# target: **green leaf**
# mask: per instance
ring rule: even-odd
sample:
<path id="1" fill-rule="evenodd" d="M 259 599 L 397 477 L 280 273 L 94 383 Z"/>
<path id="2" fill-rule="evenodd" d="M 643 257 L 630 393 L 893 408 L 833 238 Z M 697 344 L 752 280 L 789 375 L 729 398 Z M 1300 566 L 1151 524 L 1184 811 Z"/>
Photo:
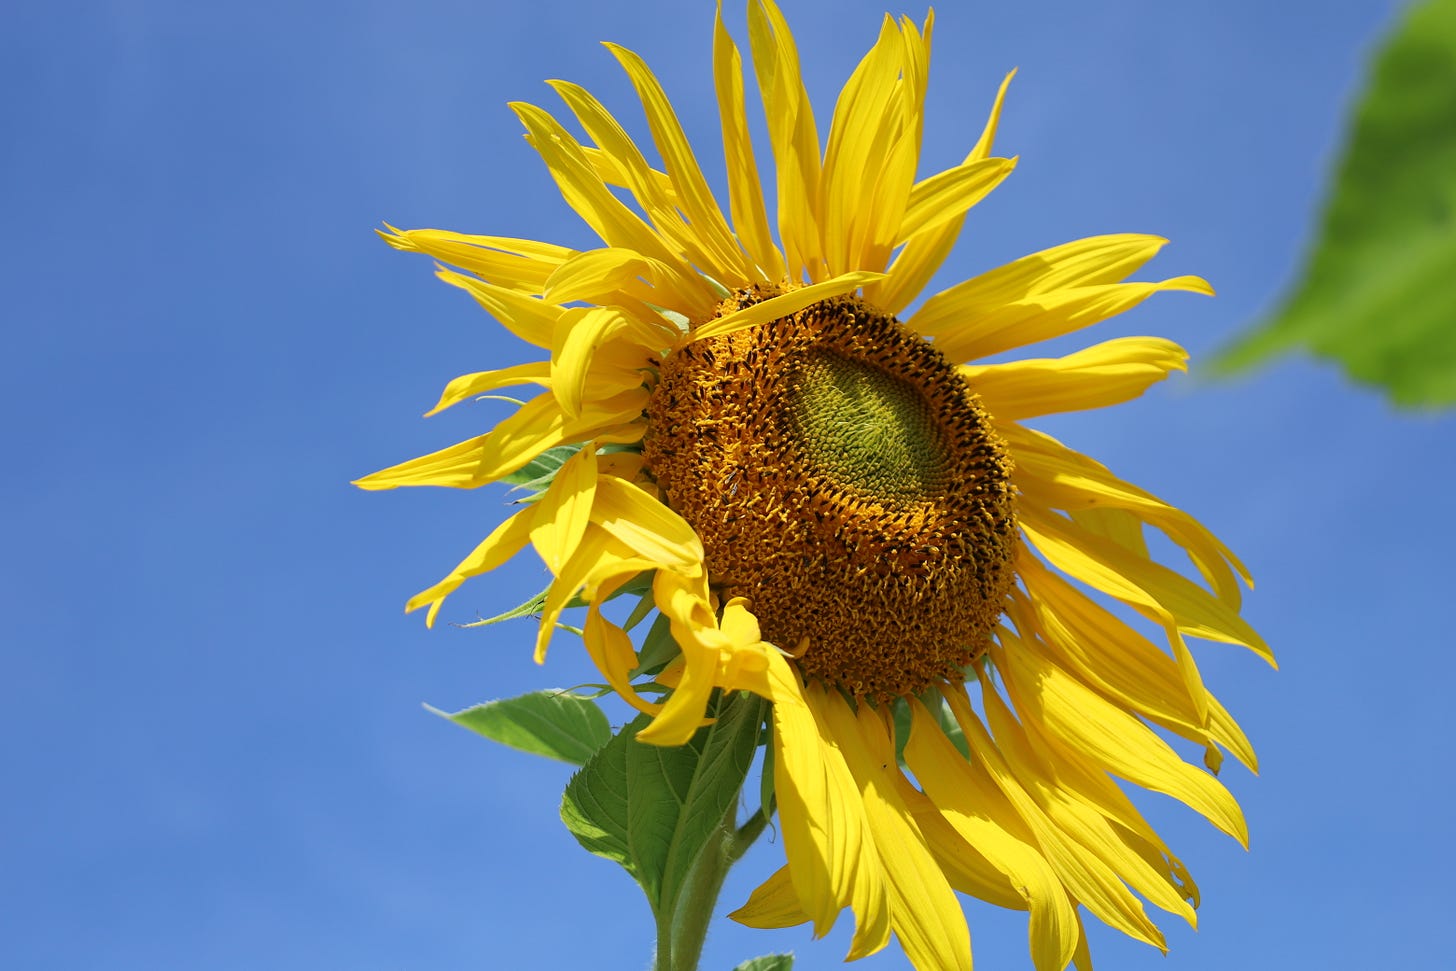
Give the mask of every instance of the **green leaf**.
<path id="1" fill-rule="evenodd" d="M 936 689 L 929 689 L 918 696 L 920 700 L 935 718 L 942 731 L 962 755 L 969 759 L 969 745 L 965 738 L 964 733 L 945 700 Z M 897 761 L 904 765 L 903 751 L 909 739 L 913 716 L 907 701 L 901 698 L 895 700 L 891 709 L 895 732 Z"/>
<path id="2" fill-rule="evenodd" d="M 1348 145 L 1326 202 L 1323 222 L 1301 281 L 1277 313 L 1234 345 L 1214 366 L 1225 372 L 1243 368 L 1300 345 L 1320 356 L 1337 360 L 1355 380 L 1382 386 L 1398 405 L 1429 406 L 1456 404 L 1456 0 L 1428 0 L 1411 7 L 1377 54 L 1369 82 L 1356 112 Z"/>
<path id="3" fill-rule="evenodd" d="M 467 623 L 456 625 L 462 628 L 472 628 L 491 625 L 505 621 L 536 614 L 543 609 L 550 588 L 548 587 L 517 606 L 499 614 Z"/>
<path id="4" fill-rule="evenodd" d="M 535 692 L 512 698 L 489 702 L 453 713 L 445 712 L 426 705 L 428 710 L 490 739 L 526 752 L 582 765 L 612 739 L 611 728 L 606 716 L 591 698 L 557 690 Z"/>
<path id="5" fill-rule="evenodd" d="M 765 725 L 763 743 L 763 760 L 760 773 L 760 810 L 766 819 L 771 819 L 776 809 L 775 770 L 775 757 L 771 733 L 776 730 L 770 718 Z"/>
<path id="6" fill-rule="evenodd" d="M 556 473 L 582 446 L 581 444 L 555 446 L 541 453 L 520 469 L 501 477 L 501 481 L 523 491 L 540 492 L 547 488 Z"/>
<path id="7" fill-rule="evenodd" d="M 622 865 L 641 886 L 655 915 L 672 915 L 685 883 L 706 853 L 722 854 L 724 836 L 730 833 L 740 790 L 753 759 L 764 709 L 756 697 L 738 693 L 720 698 L 708 713 L 718 721 L 701 729 L 681 747 L 661 747 L 638 742 L 634 736 L 651 722 L 644 714 L 626 726 L 570 780 L 562 799 L 561 819 L 585 849 Z"/>
<path id="8" fill-rule="evenodd" d="M 644 675 L 654 676 L 661 671 L 680 654 L 680 647 L 672 637 L 669 618 L 660 613 L 648 631 L 638 655 L 638 666 L 632 673 L 633 678 Z"/>
<path id="9" fill-rule="evenodd" d="M 793 964 L 793 954 L 775 954 L 757 957 L 739 964 L 733 971 L 791 971 Z"/>

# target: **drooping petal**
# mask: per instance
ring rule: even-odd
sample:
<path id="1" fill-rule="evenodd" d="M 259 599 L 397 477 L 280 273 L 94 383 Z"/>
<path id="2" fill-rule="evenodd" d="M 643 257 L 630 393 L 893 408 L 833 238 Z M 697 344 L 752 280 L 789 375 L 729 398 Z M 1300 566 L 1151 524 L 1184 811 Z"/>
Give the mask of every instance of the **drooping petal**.
<path id="1" fill-rule="evenodd" d="M 571 554 L 561 566 L 548 589 L 537 630 L 534 659 L 539 664 L 543 663 L 561 613 L 580 595 L 589 603 L 596 603 L 602 590 L 613 590 L 627 579 L 659 566 L 653 560 L 625 547 L 595 522 L 591 522 L 582 533 Z M 617 480 L 599 479 L 598 492 L 602 483 Z"/>
<path id="2" fill-rule="evenodd" d="M 535 507 L 529 507 L 504 521 L 442 580 L 409 600 L 405 608 L 407 613 L 428 605 L 426 620 L 427 627 L 432 627 L 444 599 L 468 579 L 490 571 L 501 565 L 521 551 L 530 540 L 530 533 L 535 523 Z"/>
<path id="3" fill-rule="evenodd" d="M 959 904 L 894 783 L 895 768 L 894 744 L 881 717 L 862 701 L 855 712 L 841 695 L 827 693 L 822 686 L 812 685 L 806 689 L 811 706 L 823 716 L 858 785 L 872 842 L 884 875 L 884 887 L 889 902 L 891 928 L 914 967 L 929 969 L 971 969 L 969 930 Z M 858 931 L 848 959 L 861 957 L 878 949 L 873 938 L 862 941 Z"/>
<path id="4" fill-rule="evenodd" d="M 1186 688 L 1173 660 L 1151 642 L 1028 555 L 1017 566 L 1031 597 L 1013 603 L 1012 616 L 1024 634 L 1033 633 L 1058 662 L 1074 671 L 1084 685 L 1103 694 L 1109 700 L 1199 744 L 1220 743 L 1253 770 L 1258 763 L 1246 736 L 1211 696 L 1206 697 L 1207 723 L 1200 716 L 1195 701 L 1187 697 Z"/>
<path id="5" fill-rule="evenodd" d="M 943 817 L 966 842 L 976 847 L 1019 890 L 1031 912 L 1030 936 L 1033 959 L 1038 971 L 1059 971 L 1067 965 L 1077 940 L 1074 907 L 1055 871 L 1043 855 L 1030 830 L 980 766 L 963 758 L 920 702 L 911 699 L 912 731 L 904 753 L 908 764 Z"/>
<path id="6" fill-rule="evenodd" d="M 747 902 L 727 916 L 746 926 L 764 929 L 790 927 L 805 923 L 810 919 L 801 906 L 795 893 L 789 867 L 784 865 L 752 892 Z"/>
<path id="7" fill-rule="evenodd" d="M 1199 637 L 1245 646 L 1276 667 L 1274 658 L 1266 643 L 1231 607 L 1181 575 L 1150 560 L 1134 556 L 1119 545 L 1099 537 L 1065 518 L 1045 513 L 1031 506 L 1021 509 L 1022 529 L 1038 551 L 1059 569 L 1132 606 L 1147 610 L 1156 621 L 1171 616 L 1180 631 Z"/>
<path id="8" fill-rule="evenodd" d="M 437 272 L 437 277 L 446 283 L 464 290 L 515 336 L 537 347 L 546 348 L 550 346 L 551 336 L 557 319 L 563 311 L 561 307 L 505 287 L 499 287 L 469 275 L 456 272 L 442 267 Z"/>
<path id="9" fill-rule="evenodd" d="M 644 373 L 659 356 L 660 338 L 633 318 L 612 307 L 588 307 L 569 310 L 560 320 L 553 344 L 550 385 L 565 414 L 571 419 L 579 419 L 588 396 L 596 399 L 644 385 Z M 617 345 L 629 352 L 628 361 L 637 365 L 634 369 L 594 367 L 599 355 L 605 359 Z"/>
<path id="10" fill-rule="evenodd" d="M 1072 897 L 1087 907 L 1103 921 L 1131 937 L 1165 950 L 1163 935 L 1146 916 L 1140 903 L 1126 888 L 1113 870 L 1049 817 L 1043 803 L 1036 796 L 1047 796 L 1035 789 L 1028 790 L 1017 777 L 1014 760 L 1006 757 L 971 707 L 968 698 L 960 692 L 950 692 L 946 695 L 957 722 L 963 730 L 974 759 L 980 763 L 1034 836 L 1044 856 Z"/>
<path id="11" fill-rule="evenodd" d="M 1186 552 L 1217 597 L 1237 609 L 1241 601 L 1239 579 L 1252 587 L 1252 577 L 1232 551 L 1193 517 L 1113 475 L 1104 465 L 1066 446 L 1047 434 L 1012 423 L 998 423 L 998 430 L 1011 446 L 1016 464 L 1012 478 L 1029 503 L 1072 513 L 1094 509 L 1122 509 L 1160 530 Z"/>
<path id="12" fill-rule="evenodd" d="M 598 479 L 597 447 L 593 443 L 580 449 L 562 465 L 536 506 L 535 521 L 530 534 L 531 542 L 549 569 L 558 575 L 579 546 L 589 523 Z"/>
<path id="13" fill-rule="evenodd" d="M 1036 651 L 1008 649 L 998 655 L 998 667 L 1004 672 L 1021 715 L 1045 727 L 1051 735 L 1101 767 L 1146 789 L 1164 793 L 1185 803 L 1220 829 L 1247 845 L 1247 826 L 1233 796 L 1210 775 L 1185 763 L 1166 743 L 1134 717 L 1096 694 Z"/>
<path id="14" fill-rule="evenodd" d="M 677 271 L 660 261 L 645 256 L 632 249 L 606 247 L 576 253 L 558 267 L 546 284 L 547 299 L 560 304 L 578 302 L 611 305 L 630 299 L 667 304 L 659 281 L 671 288 Z"/>
<path id="15" fill-rule="evenodd" d="M 691 576 L 702 572 L 704 553 L 701 541 L 688 523 L 662 503 L 637 486 L 622 479 L 599 479 L 591 519 L 628 547 L 669 569 Z"/>
<path id="16" fill-rule="evenodd" d="M 424 417 L 430 417 L 467 399 L 476 397 L 501 388 L 529 383 L 544 387 L 550 387 L 550 364 L 544 361 L 533 361 L 511 367 L 490 371 L 478 372 L 457 377 L 448 383 L 435 406 Z"/>
<path id="17" fill-rule="evenodd" d="M 843 907 L 853 906 L 857 924 L 857 939 L 880 941 L 888 939 L 890 917 L 877 860 L 870 844 L 857 785 L 831 732 L 807 702 L 802 681 L 781 657 L 769 654 L 769 685 L 772 696 L 775 795 L 793 889 L 804 911 L 813 920 L 815 937 L 829 933 Z"/>
<path id="18" fill-rule="evenodd" d="M 1054 766 L 1043 758 L 1033 743 L 1030 731 L 1013 716 L 1007 704 L 996 691 L 982 691 L 987 720 L 995 740 L 1018 779 L 1031 790 L 1050 820 L 1088 852 L 1106 871 L 1157 906 L 1182 917 L 1196 928 L 1196 914 L 1178 890 L 1164 877 L 1163 868 L 1150 865 L 1138 846 L 1133 846 L 1100 809 L 1096 802 L 1074 786 L 1077 776 L 1059 776 Z"/>
<path id="19" fill-rule="evenodd" d="M 631 674 L 637 664 L 637 655 L 628 634 L 615 624 L 602 617 L 598 603 L 589 607 L 583 631 L 583 642 L 589 656 L 612 688 L 626 701 L 639 711 L 654 715 L 662 711 L 662 704 L 644 699 L 631 683 Z"/>

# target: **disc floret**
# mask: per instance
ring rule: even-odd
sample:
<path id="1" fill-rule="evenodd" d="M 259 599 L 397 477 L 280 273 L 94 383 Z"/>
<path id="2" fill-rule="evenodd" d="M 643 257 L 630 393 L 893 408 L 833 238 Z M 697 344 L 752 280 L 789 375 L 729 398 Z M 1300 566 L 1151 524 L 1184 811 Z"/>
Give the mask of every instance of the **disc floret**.
<path id="1" fill-rule="evenodd" d="M 649 404 L 644 456 L 669 505 L 687 520 L 703 540 L 711 582 L 723 597 L 746 597 L 768 640 L 795 654 L 801 671 L 855 696 L 887 700 L 962 676 L 960 670 L 984 650 L 1012 582 L 1017 531 L 1008 454 L 970 386 L 931 344 L 860 298 L 839 296 L 747 330 L 683 343 L 665 358 Z M 718 310 L 719 317 L 776 295 L 781 289 L 760 287 L 736 292 Z"/>

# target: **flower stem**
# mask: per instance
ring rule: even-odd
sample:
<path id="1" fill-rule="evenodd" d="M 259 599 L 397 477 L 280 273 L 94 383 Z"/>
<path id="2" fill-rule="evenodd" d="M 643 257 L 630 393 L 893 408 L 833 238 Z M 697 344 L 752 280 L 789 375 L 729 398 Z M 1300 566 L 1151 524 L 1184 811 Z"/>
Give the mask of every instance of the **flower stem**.
<path id="1" fill-rule="evenodd" d="M 662 908 L 656 916 L 657 941 L 654 971 L 696 971 L 719 894 L 729 870 L 745 853 L 767 826 L 768 816 L 762 806 L 740 826 L 735 825 L 736 800 L 719 822 L 717 829 L 694 865 L 675 903 Z"/>

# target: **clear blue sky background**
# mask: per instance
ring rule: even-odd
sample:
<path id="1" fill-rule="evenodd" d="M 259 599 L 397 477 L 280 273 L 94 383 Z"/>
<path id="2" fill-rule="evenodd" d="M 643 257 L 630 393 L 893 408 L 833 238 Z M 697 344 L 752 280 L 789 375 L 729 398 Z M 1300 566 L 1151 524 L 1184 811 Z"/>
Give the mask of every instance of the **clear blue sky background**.
<path id="1" fill-rule="evenodd" d="M 717 181 L 720 166 L 709 70 L 711 2 L 569 2 L 6 4 L 0 15 L 0 274 L 6 344 L 0 363 L 3 674 L 0 678 L 0 966 L 17 969 L 645 968 L 651 945 L 646 906 L 624 873 L 582 852 L 556 819 L 567 768 L 496 747 L 424 712 L 591 678 L 578 646 L 559 636 L 544 670 L 529 661 L 530 623 L 479 632 L 424 628 L 401 604 L 464 554 L 502 514 L 502 491 L 361 493 L 348 479 L 476 433 L 502 413 L 490 402 L 420 421 L 447 378 L 526 358 L 470 300 L 432 280 L 428 262 L 392 253 L 371 233 L 381 221 L 592 244 L 521 137 L 507 99 L 553 104 L 542 78 L 578 80 L 644 130 L 604 38 L 638 49 L 659 72 Z M 1453 418 L 1400 415 L 1329 367 L 1293 359 L 1229 385 L 1180 375 L 1133 405 L 1045 426 L 1205 520 L 1243 555 L 1260 581 L 1246 611 L 1281 655 L 1281 674 L 1228 647 L 1203 647 L 1205 674 L 1258 744 L 1264 775 L 1225 769 L 1251 820 L 1250 854 L 1160 796 L 1141 801 L 1193 869 L 1205 894 L 1198 934 L 1167 920 L 1171 957 L 1094 928 L 1094 955 L 1103 969 L 1436 967 L 1449 959 L 1451 598 Z M 1174 240 L 1149 275 L 1205 274 L 1220 298 L 1164 295 L 1093 335 L 1167 334 L 1204 358 L 1272 307 L 1296 273 L 1366 57 L 1397 2 L 1108 3 L 942 4 L 939 10 L 925 164 L 953 164 L 974 140 L 1001 74 L 1019 65 L 999 142 L 1022 166 L 973 217 L 942 283 L 1063 240 L 1114 230 L 1160 233 Z M 882 0 L 787 2 L 821 113 L 876 32 Z M 803 970 L 838 967 L 849 922 L 816 945 L 804 929 L 756 933 L 721 921 L 702 966 L 721 970 L 757 953 L 796 948 Z M 1023 917 L 971 905 L 973 942 L 981 968 L 1028 968 Z M 445 617 L 461 621 L 515 603 L 541 585 L 540 564 L 525 560 L 453 598 Z M 782 856 L 765 842 L 731 878 L 723 903 L 736 905 Z M 861 966 L 902 968 L 893 949 Z"/>

